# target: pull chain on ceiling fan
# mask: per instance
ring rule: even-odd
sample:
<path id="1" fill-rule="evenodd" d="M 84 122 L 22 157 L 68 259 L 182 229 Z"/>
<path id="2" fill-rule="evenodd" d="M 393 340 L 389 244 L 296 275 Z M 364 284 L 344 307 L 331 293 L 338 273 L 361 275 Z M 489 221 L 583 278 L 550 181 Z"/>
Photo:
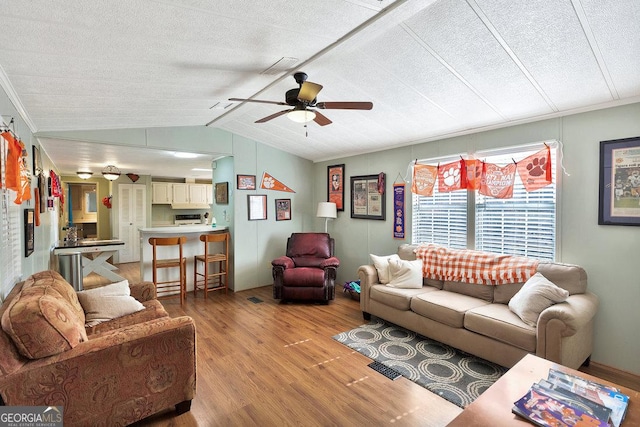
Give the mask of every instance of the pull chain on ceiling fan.
<path id="1" fill-rule="evenodd" d="M 285 94 L 285 102 L 281 102 L 265 100 L 236 98 L 229 98 L 230 101 L 234 101 L 262 103 L 294 107 L 292 108 L 283 110 L 257 120 L 255 123 L 264 123 L 281 116 L 285 114 L 293 121 L 301 123 L 306 123 L 312 120 L 322 127 L 328 125 L 333 122 L 316 109 L 371 110 L 374 105 L 370 102 L 317 102 L 316 96 L 322 90 L 323 86 L 319 84 L 307 81 L 307 74 L 303 72 L 296 72 L 293 76 L 300 87 L 288 90 Z"/>

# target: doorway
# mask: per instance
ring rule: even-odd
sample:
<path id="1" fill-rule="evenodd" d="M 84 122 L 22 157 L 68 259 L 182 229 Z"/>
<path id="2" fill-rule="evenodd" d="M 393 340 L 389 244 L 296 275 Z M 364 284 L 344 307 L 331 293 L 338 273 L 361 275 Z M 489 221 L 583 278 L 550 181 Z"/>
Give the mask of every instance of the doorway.
<path id="1" fill-rule="evenodd" d="M 60 234 L 63 238 L 66 234 L 65 227 L 72 225 L 76 227 L 79 239 L 98 239 L 98 202 L 97 185 L 94 183 L 69 183 L 66 187 L 66 200 L 62 224 L 63 230 Z"/>

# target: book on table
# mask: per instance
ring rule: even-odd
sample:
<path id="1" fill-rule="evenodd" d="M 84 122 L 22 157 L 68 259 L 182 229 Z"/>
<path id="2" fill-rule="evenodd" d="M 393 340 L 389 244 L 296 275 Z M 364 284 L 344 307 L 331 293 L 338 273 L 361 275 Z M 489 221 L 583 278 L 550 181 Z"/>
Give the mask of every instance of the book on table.
<path id="1" fill-rule="evenodd" d="M 604 385 L 581 377 L 550 369 L 547 379 L 541 379 L 538 383 L 534 383 L 523 397 L 514 403 L 512 412 L 516 414 L 538 426 L 582 426 L 619 427 L 626 413 L 629 398 L 614 387 Z"/>

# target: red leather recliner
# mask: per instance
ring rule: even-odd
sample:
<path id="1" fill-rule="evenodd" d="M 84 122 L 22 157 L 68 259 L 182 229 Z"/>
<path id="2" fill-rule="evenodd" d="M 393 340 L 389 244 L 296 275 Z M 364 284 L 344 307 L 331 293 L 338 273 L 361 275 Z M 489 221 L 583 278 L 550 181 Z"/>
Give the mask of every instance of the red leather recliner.
<path id="1" fill-rule="evenodd" d="M 274 299 L 289 300 L 313 300 L 327 303 L 335 297 L 335 283 L 339 259 L 334 256 L 334 239 L 326 233 L 292 233 L 287 242 L 286 256 L 282 256 L 272 261 L 272 271 L 274 282 L 273 293 Z"/>

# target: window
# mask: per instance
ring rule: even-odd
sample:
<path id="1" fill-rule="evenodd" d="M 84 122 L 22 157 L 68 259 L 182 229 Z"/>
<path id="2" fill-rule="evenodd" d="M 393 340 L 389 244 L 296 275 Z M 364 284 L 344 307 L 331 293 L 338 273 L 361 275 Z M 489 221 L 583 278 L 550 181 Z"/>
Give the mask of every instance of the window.
<path id="1" fill-rule="evenodd" d="M 20 230 L 21 220 L 20 215 L 22 211 L 20 206 L 12 202 L 16 196 L 15 192 L 11 190 L 6 190 L 4 165 L 6 165 L 7 151 L 8 147 L 4 138 L 0 137 L 0 150 L 1 160 L 0 179 L 2 179 L 2 189 L 0 189 L 0 238 L 3 243 L 0 247 L 0 300 L 4 300 L 14 285 L 20 280 L 21 270 L 21 260 L 22 258 Z"/>
<path id="2" fill-rule="evenodd" d="M 509 199 L 500 199 L 484 196 L 475 191 L 457 191 L 449 193 L 439 193 L 436 188 L 432 197 L 413 195 L 412 214 L 412 243 L 434 243 L 458 249 L 468 248 L 499 253 L 534 257 L 539 259 L 554 260 L 556 251 L 556 149 L 551 148 L 553 183 L 533 192 L 527 192 L 516 172 L 513 197 Z M 515 160 L 521 160 L 541 149 L 539 144 L 532 146 L 500 151 L 475 153 L 475 157 L 489 163 L 504 165 Z M 457 156 L 447 159 L 429 159 L 420 162 L 431 164 L 449 162 L 461 157 Z"/>

